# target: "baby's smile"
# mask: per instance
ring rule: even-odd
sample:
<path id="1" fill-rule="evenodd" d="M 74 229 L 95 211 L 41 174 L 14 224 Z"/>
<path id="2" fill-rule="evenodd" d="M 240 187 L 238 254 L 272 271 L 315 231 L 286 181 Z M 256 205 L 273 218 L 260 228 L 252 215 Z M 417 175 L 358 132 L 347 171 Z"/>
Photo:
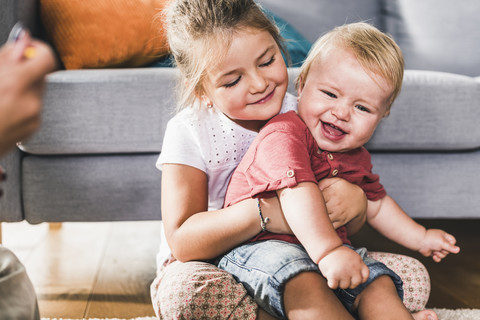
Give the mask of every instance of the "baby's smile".
<path id="1" fill-rule="evenodd" d="M 346 134 L 346 132 L 330 123 L 322 122 L 322 127 L 324 131 L 328 136 L 329 138 L 333 137 L 334 138 L 339 138 Z"/>

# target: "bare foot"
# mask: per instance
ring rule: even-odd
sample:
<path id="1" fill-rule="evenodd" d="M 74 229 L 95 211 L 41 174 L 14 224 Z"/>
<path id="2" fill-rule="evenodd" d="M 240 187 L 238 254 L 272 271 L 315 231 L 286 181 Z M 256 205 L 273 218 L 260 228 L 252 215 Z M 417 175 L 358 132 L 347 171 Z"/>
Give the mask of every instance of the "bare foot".
<path id="1" fill-rule="evenodd" d="M 412 313 L 413 318 L 416 320 L 438 320 L 438 317 L 436 313 L 432 310 L 430 310 L 426 309 L 415 313 Z"/>

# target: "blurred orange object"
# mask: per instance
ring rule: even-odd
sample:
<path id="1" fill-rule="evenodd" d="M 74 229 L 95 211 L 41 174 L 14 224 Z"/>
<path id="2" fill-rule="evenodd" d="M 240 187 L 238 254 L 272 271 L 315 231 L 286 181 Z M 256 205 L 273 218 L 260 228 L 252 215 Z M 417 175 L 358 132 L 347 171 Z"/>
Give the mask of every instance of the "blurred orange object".
<path id="1" fill-rule="evenodd" d="M 113 67 L 137 67 L 144 66 L 168 54 L 169 50 L 166 39 L 166 34 L 162 19 L 158 16 L 170 0 L 84 0 L 80 1 L 64 0 L 40 0 L 40 14 L 48 36 L 57 50 L 66 69 L 100 68 Z"/>

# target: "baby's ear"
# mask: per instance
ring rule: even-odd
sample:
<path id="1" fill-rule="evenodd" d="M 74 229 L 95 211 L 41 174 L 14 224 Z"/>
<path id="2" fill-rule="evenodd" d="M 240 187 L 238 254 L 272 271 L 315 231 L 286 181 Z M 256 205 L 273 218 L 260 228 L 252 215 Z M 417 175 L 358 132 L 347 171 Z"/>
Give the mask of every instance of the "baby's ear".
<path id="1" fill-rule="evenodd" d="M 390 109 L 386 110 L 383 116 L 383 118 L 385 118 L 389 116 L 390 114 Z"/>
<path id="2" fill-rule="evenodd" d="M 296 81 L 296 83 L 297 95 L 300 96 L 303 90 L 304 84 L 303 77 L 301 76 L 300 75 Z"/>

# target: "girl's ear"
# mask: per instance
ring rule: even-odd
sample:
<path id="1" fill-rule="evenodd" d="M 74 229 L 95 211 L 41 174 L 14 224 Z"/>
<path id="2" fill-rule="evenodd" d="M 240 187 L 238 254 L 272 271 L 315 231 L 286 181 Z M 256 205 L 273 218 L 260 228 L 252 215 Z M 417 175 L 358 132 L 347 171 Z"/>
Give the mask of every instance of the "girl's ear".
<path id="1" fill-rule="evenodd" d="M 195 94 L 197 98 L 201 101 L 202 101 L 202 105 L 203 104 L 209 108 L 211 108 L 213 105 L 213 101 L 207 96 L 208 95 L 199 91 L 195 91 Z"/>
<path id="2" fill-rule="evenodd" d="M 210 98 L 206 95 L 205 94 L 200 97 L 202 98 L 200 98 L 203 103 L 209 108 L 213 107 L 213 103 Z"/>
<path id="3" fill-rule="evenodd" d="M 205 90 L 201 87 L 197 87 L 194 91 L 194 93 L 197 99 L 199 99 L 202 103 L 203 104 L 208 107 L 212 107 L 213 106 L 213 102 L 211 100 L 205 92 Z"/>

